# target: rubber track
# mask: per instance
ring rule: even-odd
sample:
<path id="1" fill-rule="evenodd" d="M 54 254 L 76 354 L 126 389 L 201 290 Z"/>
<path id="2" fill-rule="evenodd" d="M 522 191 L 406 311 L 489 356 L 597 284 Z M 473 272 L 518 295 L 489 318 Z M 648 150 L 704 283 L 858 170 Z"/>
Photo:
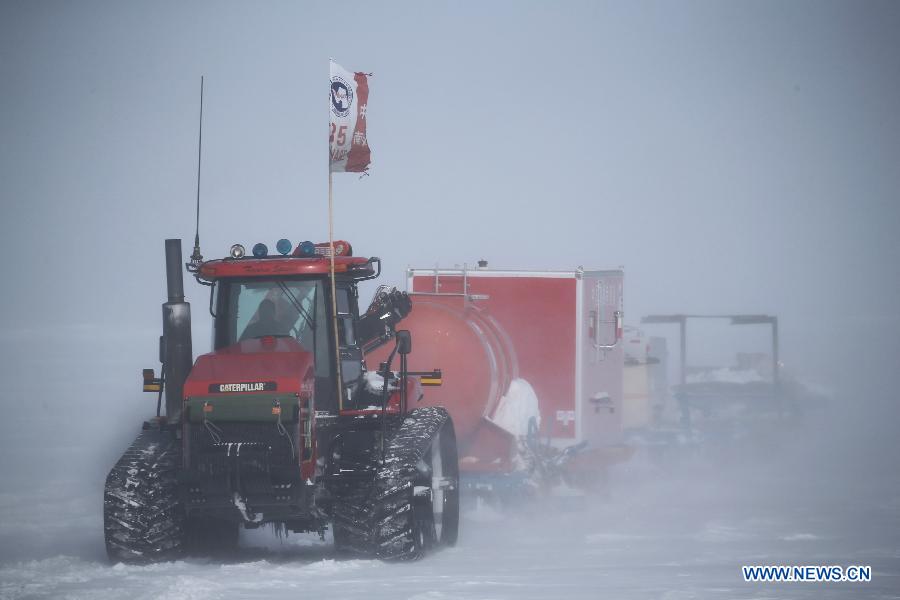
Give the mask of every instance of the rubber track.
<path id="1" fill-rule="evenodd" d="M 184 547 L 184 528 L 181 508 L 178 502 L 175 473 L 180 460 L 180 445 L 172 433 L 155 430 L 148 430 L 141 433 L 109 473 L 106 482 L 104 497 L 104 529 L 107 552 L 110 560 L 118 562 L 141 563 L 176 559 L 182 555 Z"/>
<path id="2" fill-rule="evenodd" d="M 377 470 L 371 495 L 366 507 L 369 523 L 368 538 L 372 554 L 379 558 L 391 560 L 407 560 L 420 558 L 428 549 L 431 537 L 426 535 L 425 548 L 417 544 L 414 517 L 414 488 L 418 463 L 428 451 L 436 434 L 449 418 L 447 411 L 440 407 L 424 407 L 412 411 L 388 442 L 383 466 Z"/>
<path id="3" fill-rule="evenodd" d="M 417 544 L 413 515 L 414 485 L 419 462 L 431 446 L 434 436 L 450 417 L 444 408 L 424 407 L 411 411 L 386 444 L 384 464 L 376 468 L 372 481 L 364 487 L 353 489 L 352 485 L 344 484 L 337 492 L 334 504 L 333 521 L 336 547 L 339 551 L 388 560 L 408 560 L 420 558 L 427 549 Z"/>
<path id="4" fill-rule="evenodd" d="M 334 502 L 333 532 L 336 549 L 340 552 L 362 555 L 370 555 L 371 551 L 369 547 L 368 537 L 367 501 L 369 493 L 369 487 L 361 490 L 344 490 Z"/>

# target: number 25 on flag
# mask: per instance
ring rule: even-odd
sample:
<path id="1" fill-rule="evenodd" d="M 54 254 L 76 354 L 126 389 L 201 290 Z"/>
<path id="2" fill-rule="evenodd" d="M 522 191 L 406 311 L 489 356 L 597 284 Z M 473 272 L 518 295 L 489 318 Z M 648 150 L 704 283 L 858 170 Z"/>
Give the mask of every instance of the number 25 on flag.
<path id="1" fill-rule="evenodd" d="M 335 143 L 339 146 L 343 146 L 346 142 L 346 135 L 347 125 L 341 125 L 337 130 L 337 140 L 335 140 L 335 136 L 336 124 L 331 122 L 330 127 L 330 143 L 333 144 Z"/>

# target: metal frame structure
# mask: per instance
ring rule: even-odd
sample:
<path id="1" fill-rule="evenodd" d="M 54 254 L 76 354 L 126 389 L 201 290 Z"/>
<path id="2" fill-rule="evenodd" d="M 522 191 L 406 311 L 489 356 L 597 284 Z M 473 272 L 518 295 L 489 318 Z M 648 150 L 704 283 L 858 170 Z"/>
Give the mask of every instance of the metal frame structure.
<path id="1" fill-rule="evenodd" d="M 670 315 L 648 315 L 641 319 L 641 324 L 679 324 L 680 362 L 680 384 L 684 385 L 686 381 L 686 365 L 687 323 L 688 319 L 730 319 L 732 325 L 770 324 L 772 329 L 772 348 L 773 384 L 777 387 L 779 383 L 779 351 L 778 318 L 774 316 L 758 314 L 714 315 L 686 314 L 674 314 Z"/>

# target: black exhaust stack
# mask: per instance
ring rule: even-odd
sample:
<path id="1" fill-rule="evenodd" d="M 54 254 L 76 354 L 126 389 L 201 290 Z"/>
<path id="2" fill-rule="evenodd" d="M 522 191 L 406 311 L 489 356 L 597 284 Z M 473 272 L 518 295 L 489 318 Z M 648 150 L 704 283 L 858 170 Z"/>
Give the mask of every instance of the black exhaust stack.
<path id="1" fill-rule="evenodd" d="M 161 352 L 163 363 L 163 376 L 165 380 L 166 416 L 169 422 L 179 419 L 182 407 L 184 383 L 193 365 L 192 350 L 190 304 L 184 301 L 183 275 L 182 270 L 183 261 L 180 239 L 166 239 L 165 243 L 168 301 L 162 305 L 163 325 L 163 336 Z"/>

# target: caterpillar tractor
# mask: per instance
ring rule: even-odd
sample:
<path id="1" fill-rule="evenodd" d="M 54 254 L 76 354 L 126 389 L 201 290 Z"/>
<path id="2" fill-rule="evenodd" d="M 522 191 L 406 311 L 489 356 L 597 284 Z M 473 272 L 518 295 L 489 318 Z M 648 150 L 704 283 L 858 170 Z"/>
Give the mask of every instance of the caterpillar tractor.
<path id="1" fill-rule="evenodd" d="M 444 407 L 417 406 L 424 385 L 440 385 L 441 371 L 413 373 L 406 368 L 412 345 L 409 333 L 395 328 L 413 307 L 406 293 L 380 287 L 369 309 L 359 315 L 357 284 L 380 276 L 380 259 L 353 256 L 349 243 L 319 244 L 279 241 L 276 256 L 258 243 L 250 256 L 236 243 L 226 258 L 203 261 L 198 247 L 186 266 L 199 282 L 210 288 L 209 311 L 213 320 L 212 351 L 192 360 L 190 305 L 184 300 L 181 240 L 165 240 L 168 300 L 163 306 L 163 334 L 160 339 L 161 376 L 144 369 L 144 391 L 157 393 L 157 416 L 145 422 L 140 434 L 108 474 L 104 496 L 104 525 L 107 554 L 112 561 L 134 563 L 171 560 L 190 554 L 214 554 L 237 546 L 239 529 L 272 525 L 279 532 L 314 532 L 323 537 L 330 526 L 337 552 L 389 560 L 415 559 L 457 540 L 459 508 L 458 461 L 453 423 Z M 364 351 L 394 343 L 387 360 L 370 371 L 364 359 Z"/>

